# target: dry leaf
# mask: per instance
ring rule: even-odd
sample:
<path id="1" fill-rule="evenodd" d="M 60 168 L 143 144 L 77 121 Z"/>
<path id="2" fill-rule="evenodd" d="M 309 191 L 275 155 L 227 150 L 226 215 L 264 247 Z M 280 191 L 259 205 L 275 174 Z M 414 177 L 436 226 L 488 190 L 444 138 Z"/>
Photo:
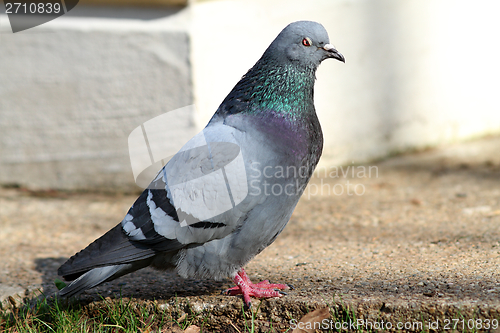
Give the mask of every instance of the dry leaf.
<path id="1" fill-rule="evenodd" d="M 302 317 L 298 323 L 296 323 L 296 328 L 291 333 L 315 333 L 317 329 L 319 332 L 322 326 L 321 324 L 324 319 L 330 318 L 330 312 L 328 307 L 317 309 L 309 313 Z"/>
<path id="2" fill-rule="evenodd" d="M 413 205 L 420 206 L 422 203 L 422 201 L 416 198 L 411 199 L 410 201 Z"/>
<path id="3" fill-rule="evenodd" d="M 186 312 L 185 314 L 184 312 L 177 320 L 177 322 L 181 323 L 187 316 Z"/>
<path id="4" fill-rule="evenodd" d="M 184 332 L 185 333 L 198 333 L 200 332 L 200 328 L 198 326 L 194 325 L 190 325 L 189 328 L 188 326 Z"/>

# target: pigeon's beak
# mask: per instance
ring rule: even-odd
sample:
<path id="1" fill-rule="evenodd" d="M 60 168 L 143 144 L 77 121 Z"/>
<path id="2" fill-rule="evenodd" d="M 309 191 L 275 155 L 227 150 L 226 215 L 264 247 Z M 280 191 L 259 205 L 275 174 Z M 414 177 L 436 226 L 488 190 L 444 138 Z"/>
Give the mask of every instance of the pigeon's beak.
<path id="1" fill-rule="evenodd" d="M 329 58 L 334 58 L 345 63 L 345 59 L 343 55 L 337 51 L 333 45 L 331 44 L 325 44 L 323 47 L 324 50 L 327 51 L 327 54 Z"/>

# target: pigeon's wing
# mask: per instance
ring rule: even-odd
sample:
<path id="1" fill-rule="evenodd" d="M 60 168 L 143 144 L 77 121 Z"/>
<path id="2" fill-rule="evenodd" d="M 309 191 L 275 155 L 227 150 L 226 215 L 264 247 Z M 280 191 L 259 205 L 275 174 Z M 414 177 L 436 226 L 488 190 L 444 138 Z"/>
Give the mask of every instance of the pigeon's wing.
<path id="1" fill-rule="evenodd" d="M 242 224 L 247 213 L 262 200 L 257 196 L 248 196 L 248 183 L 245 162 L 236 138 L 243 136 L 235 128 L 221 124 L 214 124 L 206 128 L 186 144 L 164 167 L 151 184 L 136 200 L 121 223 L 83 250 L 68 260 L 59 270 L 59 274 L 69 279 L 73 279 L 94 268 L 118 264 L 123 265 L 132 264 L 133 268 L 147 266 L 158 251 L 174 252 L 189 245 L 200 244 L 227 236 Z"/>
<path id="2" fill-rule="evenodd" d="M 191 244 L 200 244 L 227 236 L 243 223 L 245 215 L 261 201 L 261 197 L 249 196 L 246 161 L 237 138 L 242 136 L 236 128 L 219 123 L 209 125 L 193 138 L 170 160 L 134 204 L 122 222 L 123 229 L 130 240 L 145 245 L 157 251 L 174 251 Z"/>

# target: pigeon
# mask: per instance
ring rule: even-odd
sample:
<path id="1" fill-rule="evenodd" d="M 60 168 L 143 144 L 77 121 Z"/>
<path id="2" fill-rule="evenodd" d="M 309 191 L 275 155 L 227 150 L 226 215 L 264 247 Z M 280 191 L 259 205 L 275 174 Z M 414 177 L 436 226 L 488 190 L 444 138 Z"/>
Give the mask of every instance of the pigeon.
<path id="1" fill-rule="evenodd" d="M 313 93 L 316 69 L 323 60 L 330 58 L 345 62 L 344 58 L 329 41 L 328 33 L 321 24 L 310 21 L 297 21 L 286 26 L 265 51 L 262 56 L 234 87 L 220 105 L 206 127 L 189 141 L 165 165 L 138 198 L 120 223 L 87 247 L 70 258 L 58 269 L 58 274 L 70 283 L 58 292 L 61 297 L 72 297 L 103 283 L 148 266 L 161 270 L 173 269 L 183 278 L 211 279 L 216 280 L 232 278 L 236 286 L 224 291 L 229 295 L 241 295 L 246 306 L 251 307 L 251 297 L 262 298 L 282 297 L 291 286 L 271 283 L 267 280 L 253 284 L 243 268 L 249 261 L 272 243 L 285 227 L 321 156 L 323 145 L 323 135 L 313 102 Z"/>

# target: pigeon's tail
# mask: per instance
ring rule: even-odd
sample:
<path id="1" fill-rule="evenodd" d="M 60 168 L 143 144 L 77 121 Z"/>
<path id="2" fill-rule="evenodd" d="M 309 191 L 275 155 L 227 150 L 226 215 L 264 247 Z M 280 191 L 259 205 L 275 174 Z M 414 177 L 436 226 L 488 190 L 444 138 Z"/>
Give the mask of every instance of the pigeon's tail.
<path id="1" fill-rule="evenodd" d="M 58 294 L 62 297 L 69 297 L 77 295 L 88 289 L 92 288 L 104 282 L 114 279 L 127 273 L 131 271 L 133 264 L 121 264 L 123 265 L 118 265 L 95 268 L 85 273 L 72 282 L 61 290 Z"/>
<path id="2" fill-rule="evenodd" d="M 71 296 L 98 285 L 103 282 L 110 281 L 123 275 L 148 266 L 152 261 L 157 253 L 152 249 L 130 241 L 123 231 L 121 223 L 81 251 L 73 256 L 59 268 L 58 274 L 68 281 L 76 280 L 59 292 L 61 296 Z"/>

